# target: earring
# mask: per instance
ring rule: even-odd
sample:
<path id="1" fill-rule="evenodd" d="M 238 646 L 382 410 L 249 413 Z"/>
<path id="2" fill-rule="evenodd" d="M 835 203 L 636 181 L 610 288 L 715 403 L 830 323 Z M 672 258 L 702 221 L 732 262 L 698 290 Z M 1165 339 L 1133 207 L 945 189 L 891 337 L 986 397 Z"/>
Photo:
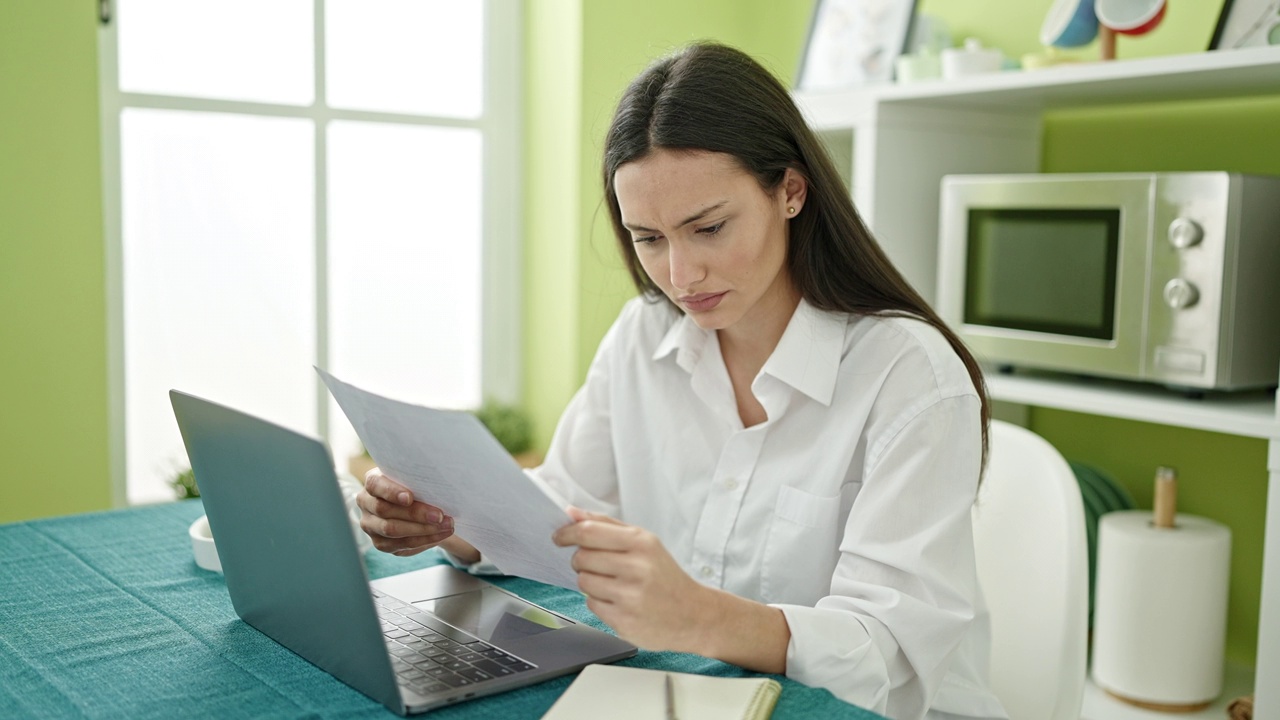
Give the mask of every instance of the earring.
<path id="1" fill-rule="evenodd" d="M 788 207 L 787 210 L 788 214 L 793 214 L 796 212 L 796 208 L 792 207 Z"/>

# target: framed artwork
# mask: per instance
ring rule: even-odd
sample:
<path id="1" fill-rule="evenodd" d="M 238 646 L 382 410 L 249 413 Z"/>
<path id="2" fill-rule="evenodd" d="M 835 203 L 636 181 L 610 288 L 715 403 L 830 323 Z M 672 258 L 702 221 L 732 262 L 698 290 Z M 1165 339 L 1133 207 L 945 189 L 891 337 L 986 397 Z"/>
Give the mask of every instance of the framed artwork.
<path id="1" fill-rule="evenodd" d="M 851 88 L 864 85 L 891 81 L 895 59 L 905 51 L 915 14 L 917 0 L 817 0 L 797 77 L 796 88 L 803 90 Z"/>
<path id="2" fill-rule="evenodd" d="M 1225 0 L 1210 45 L 1210 50 L 1229 49 L 1264 46 L 1280 46 L 1280 0 Z"/>

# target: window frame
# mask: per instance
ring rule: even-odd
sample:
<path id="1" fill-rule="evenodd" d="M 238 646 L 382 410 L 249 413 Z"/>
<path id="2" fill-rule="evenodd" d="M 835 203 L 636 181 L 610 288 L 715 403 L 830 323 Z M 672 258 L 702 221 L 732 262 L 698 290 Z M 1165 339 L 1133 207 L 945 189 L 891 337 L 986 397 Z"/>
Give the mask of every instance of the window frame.
<path id="1" fill-rule="evenodd" d="M 328 306 L 328 123 L 337 120 L 478 129 L 482 134 L 481 323 L 481 396 L 511 403 L 520 400 L 523 358 L 520 307 L 522 265 L 520 236 L 521 228 L 522 44 L 522 3 L 518 0 L 483 0 L 485 46 L 483 111 L 477 119 L 465 119 L 335 108 L 326 105 L 325 70 L 325 0 L 313 0 L 314 100 L 306 106 L 165 95 L 122 91 L 119 85 L 118 44 L 119 2 L 102 4 L 98 34 L 99 84 L 106 288 L 108 431 L 112 505 L 128 506 L 124 316 L 122 212 L 121 114 L 126 107 L 298 118 L 312 121 L 314 129 L 316 366 L 327 367 L 329 351 Z M 314 381 L 317 404 L 315 435 L 329 439 L 330 407 L 328 392 L 317 376 Z"/>

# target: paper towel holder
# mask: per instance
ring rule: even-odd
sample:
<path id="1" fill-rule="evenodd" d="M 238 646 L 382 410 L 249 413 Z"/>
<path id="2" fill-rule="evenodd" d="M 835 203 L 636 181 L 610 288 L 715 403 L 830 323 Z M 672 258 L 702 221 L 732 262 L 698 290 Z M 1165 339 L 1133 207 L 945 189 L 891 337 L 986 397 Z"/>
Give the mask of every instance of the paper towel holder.
<path id="1" fill-rule="evenodd" d="M 1152 527 L 1162 531 L 1176 531 L 1177 475 L 1175 468 L 1165 466 L 1157 467 L 1154 488 Z M 1163 703 L 1129 697 L 1110 688 L 1103 687 L 1105 694 L 1128 705 L 1147 710 L 1171 713 L 1186 713 L 1203 711 L 1212 705 L 1212 701 L 1187 703 Z"/>

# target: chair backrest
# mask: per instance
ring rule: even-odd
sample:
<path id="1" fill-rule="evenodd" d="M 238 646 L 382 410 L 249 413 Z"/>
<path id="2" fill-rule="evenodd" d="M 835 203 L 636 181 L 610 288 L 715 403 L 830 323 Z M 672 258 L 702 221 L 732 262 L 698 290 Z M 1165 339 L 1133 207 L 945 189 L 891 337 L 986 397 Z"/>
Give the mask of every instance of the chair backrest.
<path id="1" fill-rule="evenodd" d="M 991 424 L 989 464 L 972 512 L 978 577 L 989 610 L 992 636 L 991 683 L 1010 717 L 1019 720 L 1079 720 L 1086 675 L 1088 586 L 1086 529 L 1080 489 L 1068 463 L 1054 447 L 1032 431 L 994 419 Z"/>

